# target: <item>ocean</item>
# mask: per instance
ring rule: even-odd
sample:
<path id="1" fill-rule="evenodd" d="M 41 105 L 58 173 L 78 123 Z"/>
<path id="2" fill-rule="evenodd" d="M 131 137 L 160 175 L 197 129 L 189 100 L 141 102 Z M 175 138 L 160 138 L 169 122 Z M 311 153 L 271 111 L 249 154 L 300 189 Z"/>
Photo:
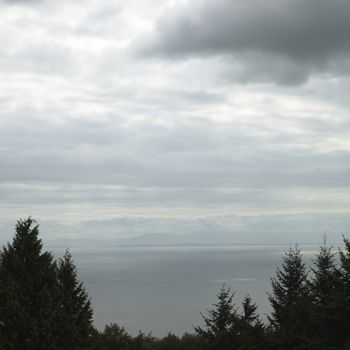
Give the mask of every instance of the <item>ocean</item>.
<path id="1" fill-rule="evenodd" d="M 205 314 L 216 301 L 216 294 L 223 285 L 230 288 L 235 293 L 234 302 L 238 308 L 245 295 L 249 293 L 258 306 L 258 311 L 263 320 L 270 311 L 267 294 L 270 290 L 270 278 L 274 276 L 276 269 L 282 261 L 283 251 L 288 250 L 289 246 L 271 245 L 230 245 L 226 246 L 184 246 L 172 247 L 140 246 L 104 246 L 98 247 L 74 246 L 70 250 L 78 270 L 78 276 L 83 283 L 91 299 L 94 310 L 94 324 L 99 329 L 103 329 L 105 324 L 114 322 L 124 327 L 130 333 L 134 335 L 141 331 L 145 333 L 151 332 L 155 336 L 163 336 L 170 332 L 180 335 L 186 332 L 193 332 L 193 325 L 202 324 L 201 313 Z M 306 264 L 310 265 L 311 260 L 318 249 L 317 245 L 301 246 Z M 63 255 L 64 249 L 57 247 L 48 247 L 57 256 Z"/>

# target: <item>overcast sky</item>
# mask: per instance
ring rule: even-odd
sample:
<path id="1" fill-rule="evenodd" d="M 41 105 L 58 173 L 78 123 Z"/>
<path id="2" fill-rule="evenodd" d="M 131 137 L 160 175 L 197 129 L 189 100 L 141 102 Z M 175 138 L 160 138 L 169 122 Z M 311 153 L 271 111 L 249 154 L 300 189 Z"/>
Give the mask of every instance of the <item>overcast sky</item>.
<path id="1" fill-rule="evenodd" d="M 350 107 L 349 103 L 350 79 L 350 2 L 346 0 L 196 0 L 187 1 L 145 0 L 114 1 L 110 0 L 0 0 L 0 240 L 10 239 L 16 219 L 30 215 L 40 222 L 45 239 L 94 238 L 110 239 L 154 232 L 169 233 L 201 232 L 214 235 L 218 232 L 245 233 L 248 241 L 258 233 L 267 239 L 279 237 L 286 241 L 309 236 L 321 240 L 324 232 L 335 238 L 350 230 Z"/>

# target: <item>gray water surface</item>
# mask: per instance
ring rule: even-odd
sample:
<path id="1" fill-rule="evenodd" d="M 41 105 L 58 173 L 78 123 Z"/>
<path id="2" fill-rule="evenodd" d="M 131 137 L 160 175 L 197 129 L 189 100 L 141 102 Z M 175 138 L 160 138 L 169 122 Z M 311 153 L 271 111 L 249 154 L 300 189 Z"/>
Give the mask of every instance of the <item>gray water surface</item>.
<path id="1" fill-rule="evenodd" d="M 263 316 L 271 310 L 266 296 L 270 288 L 270 277 L 274 276 L 276 268 L 280 265 L 283 252 L 288 246 L 238 245 L 232 246 L 145 247 L 74 247 L 70 249 L 78 269 L 80 279 L 84 284 L 91 299 L 94 310 L 94 322 L 99 329 L 103 329 L 104 325 L 115 322 L 125 327 L 128 332 L 135 335 L 140 330 L 147 333 L 151 331 L 154 336 L 163 336 L 170 331 L 178 335 L 193 331 L 192 325 L 201 324 L 201 312 L 205 314 L 207 309 L 216 301 L 216 294 L 223 284 L 235 291 L 235 300 L 237 307 L 248 292 L 259 306 L 258 312 Z M 314 253 L 318 250 L 317 246 L 310 245 L 301 247 L 304 253 L 305 262 L 309 263 Z M 63 255 L 64 249 L 51 246 L 50 250 L 57 256 Z"/>

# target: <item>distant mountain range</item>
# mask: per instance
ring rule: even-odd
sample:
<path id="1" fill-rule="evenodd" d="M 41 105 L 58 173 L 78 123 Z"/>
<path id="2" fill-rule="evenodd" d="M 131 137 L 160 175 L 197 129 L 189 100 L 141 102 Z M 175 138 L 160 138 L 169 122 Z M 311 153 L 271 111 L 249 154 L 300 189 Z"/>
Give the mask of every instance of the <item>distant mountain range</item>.
<path id="1" fill-rule="evenodd" d="M 49 242 L 46 242 L 48 246 L 62 246 L 66 247 L 83 246 L 179 246 L 202 245 L 217 245 L 240 244 L 275 244 L 314 243 L 318 243 L 314 236 L 307 240 L 305 236 L 300 235 L 292 237 L 292 238 L 281 235 L 267 235 L 263 234 L 242 232 L 238 233 L 226 232 L 214 232 L 216 233 L 198 231 L 193 233 L 183 234 L 153 233 L 145 234 L 130 238 L 116 239 L 91 239 L 53 240 Z M 322 238 L 320 237 L 320 243 Z"/>

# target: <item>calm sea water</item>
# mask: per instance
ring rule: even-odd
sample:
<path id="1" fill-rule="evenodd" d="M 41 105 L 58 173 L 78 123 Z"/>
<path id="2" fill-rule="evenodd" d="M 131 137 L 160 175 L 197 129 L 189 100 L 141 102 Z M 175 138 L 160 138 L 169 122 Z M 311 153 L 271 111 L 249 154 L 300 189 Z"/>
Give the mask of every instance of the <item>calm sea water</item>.
<path id="1" fill-rule="evenodd" d="M 162 336 L 170 331 L 179 335 L 193 330 L 192 325 L 201 324 L 201 312 L 205 314 L 207 308 L 216 302 L 216 294 L 223 284 L 235 291 L 235 300 L 237 307 L 248 292 L 257 303 L 262 317 L 271 310 L 266 296 L 270 288 L 270 277 L 274 276 L 276 268 L 280 265 L 283 252 L 288 246 L 267 246 L 238 245 L 240 246 L 140 247 L 75 247 L 70 249 L 79 272 L 79 278 L 84 284 L 91 298 L 94 310 L 94 323 L 100 330 L 108 323 L 115 322 L 125 327 L 128 332 L 135 335 L 140 330 L 147 333 L 151 331 L 156 336 Z M 303 251 L 307 265 L 319 247 L 310 245 L 300 247 Z M 63 248 L 49 248 L 58 256 L 63 254 Z"/>

